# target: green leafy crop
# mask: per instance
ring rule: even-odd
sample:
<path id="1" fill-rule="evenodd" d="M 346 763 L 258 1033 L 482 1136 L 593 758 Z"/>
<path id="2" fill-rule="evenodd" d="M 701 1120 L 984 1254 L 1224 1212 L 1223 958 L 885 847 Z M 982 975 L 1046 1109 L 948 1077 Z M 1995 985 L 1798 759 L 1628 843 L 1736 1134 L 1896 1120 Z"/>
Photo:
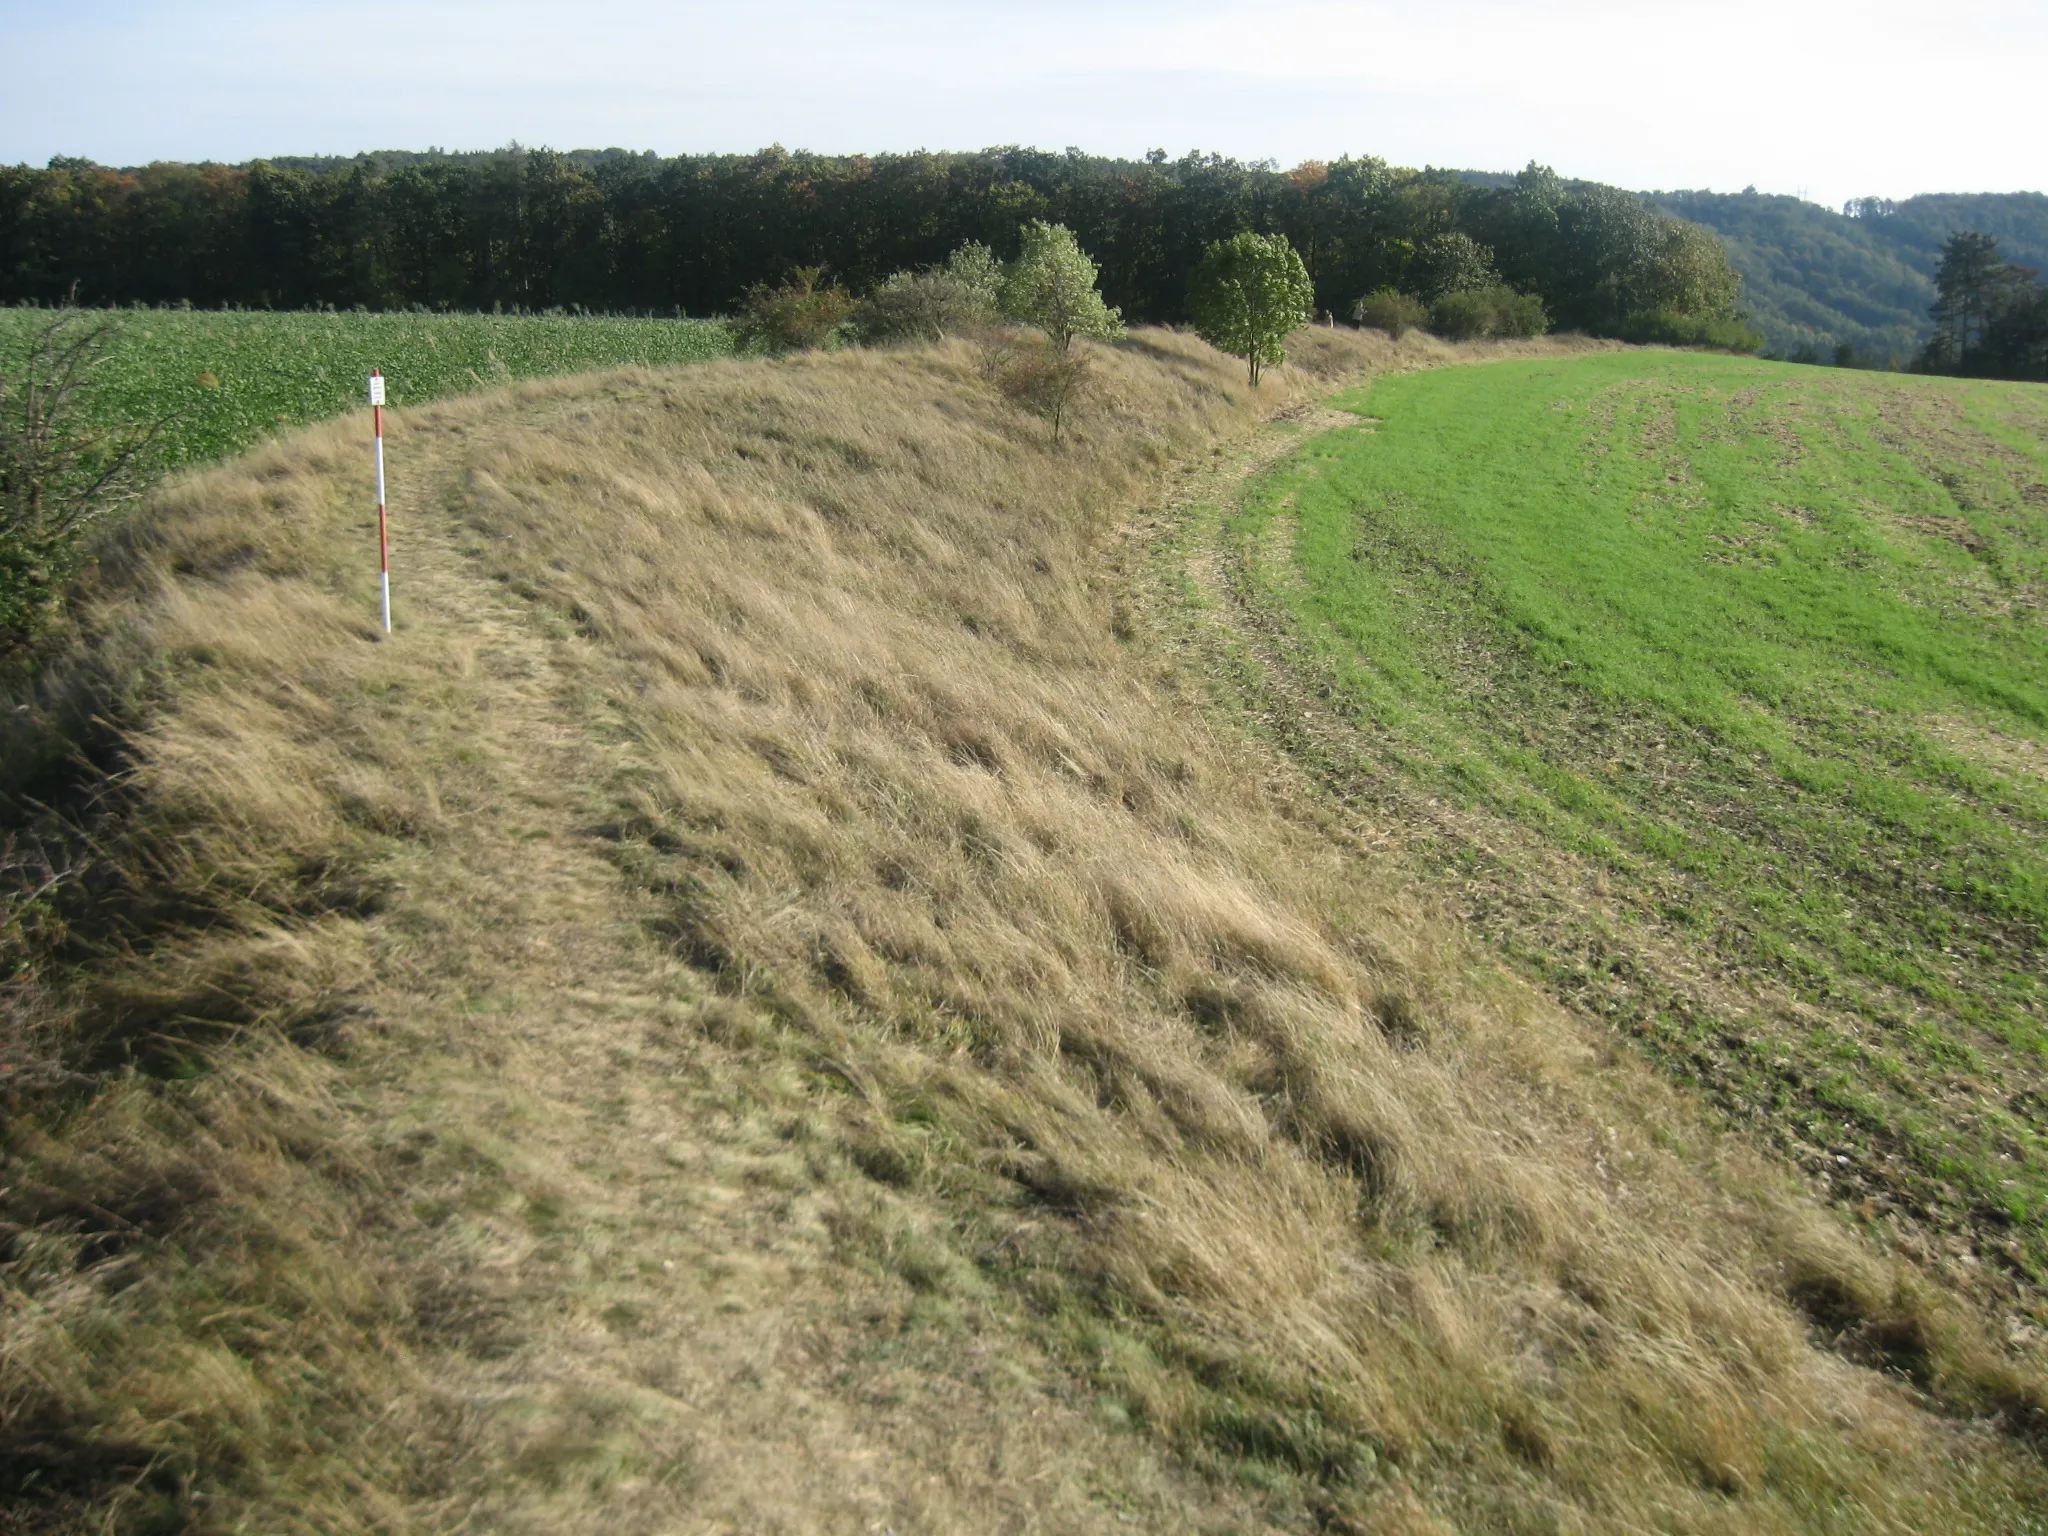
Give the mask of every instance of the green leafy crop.
<path id="1" fill-rule="evenodd" d="M 154 449 L 158 469 L 226 457 L 288 427 L 307 423 L 366 404 L 366 377 L 374 366 L 386 374 L 391 405 L 413 404 L 502 382 L 635 363 L 654 365 L 702 361 L 730 351 L 726 328 L 714 322 L 552 315 L 449 315 L 394 313 L 137 310 L 93 313 L 119 319 L 119 328 L 89 396 L 99 425 L 111 428 L 175 417 Z M 0 309 L 0 349 L 17 350 L 51 319 L 48 310 Z"/>

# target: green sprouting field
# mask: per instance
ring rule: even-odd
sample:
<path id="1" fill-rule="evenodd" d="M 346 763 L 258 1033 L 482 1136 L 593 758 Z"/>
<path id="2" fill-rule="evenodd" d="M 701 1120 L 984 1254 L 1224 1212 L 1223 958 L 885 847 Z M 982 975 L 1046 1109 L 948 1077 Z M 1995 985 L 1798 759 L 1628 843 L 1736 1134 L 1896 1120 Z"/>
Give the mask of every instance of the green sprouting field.
<path id="1" fill-rule="evenodd" d="M 447 315 L 407 313 L 132 310 L 88 313 L 87 319 L 117 319 L 120 332 L 92 390 L 92 411 L 107 426 L 130 426 L 169 418 L 156 460 L 161 469 L 226 457 L 285 427 L 301 425 L 366 404 L 366 376 L 374 366 L 386 374 L 389 404 L 414 404 L 496 383 L 629 364 L 675 364 L 707 360 L 730 352 L 728 331 L 718 322 L 563 315 Z M 0 309 L 0 353 L 11 357 L 54 316 L 49 310 Z"/>
<path id="2" fill-rule="evenodd" d="M 1341 402 L 1366 422 L 1318 436 L 1257 485 L 1224 534 L 1252 595 L 1356 734 L 1349 775 L 1405 818 L 1427 806 L 1422 852 L 1483 931 L 1562 994 L 1609 1015 L 1654 1057 L 1786 1148 L 1866 1219 L 2013 1278 L 2048 1274 L 2048 418 L 2048 388 L 1876 375 L 1674 353 L 1638 352 L 1446 369 L 1384 378 Z"/>

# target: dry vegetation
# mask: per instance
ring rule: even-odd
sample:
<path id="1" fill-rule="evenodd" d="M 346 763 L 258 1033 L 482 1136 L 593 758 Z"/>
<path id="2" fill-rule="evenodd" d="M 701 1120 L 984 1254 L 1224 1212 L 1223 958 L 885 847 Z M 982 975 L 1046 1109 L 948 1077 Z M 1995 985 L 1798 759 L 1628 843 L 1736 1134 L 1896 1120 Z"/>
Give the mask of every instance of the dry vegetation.
<path id="1" fill-rule="evenodd" d="M 1200 343 L 1155 332 L 1095 353 L 1099 390 L 1054 449 L 988 386 L 965 346 L 573 379 L 399 414 L 392 427 L 400 633 L 376 634 L 355 433 L 339 424 L 179 486 L 109 554 L 69 649 L 10 718 L 4 745 L 14 867 L 1 1445 L 6 1527 L 30 1530 L 926 1530 L 1819 1531 L 2022 1530 L 2038 1506 L 2037 1377 L 1984 1344 L 1969 1315 L 1873 1251 L 1570 1018 L 1483 962 L 1330 828 L 1288 770 L 1213 732 L 1148 652 L 1103 579 L 1117 526 L 1166 471 L 1363 367 L 1443 361 L 1447 348 L 1314 332 L 1258 400 Z"/>

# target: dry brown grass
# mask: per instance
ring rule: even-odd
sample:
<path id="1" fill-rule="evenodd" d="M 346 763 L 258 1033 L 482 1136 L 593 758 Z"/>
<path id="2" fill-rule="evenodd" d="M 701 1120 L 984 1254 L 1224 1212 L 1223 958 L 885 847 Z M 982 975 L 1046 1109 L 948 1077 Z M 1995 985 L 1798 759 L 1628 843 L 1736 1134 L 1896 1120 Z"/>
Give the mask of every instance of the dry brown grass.
<path id="1" fill-rule="evenodd" d="M 1108 536 L 1167 466 L 1360 368 L 1442 361 L 1445 348 L 1319 332 L 1255 400 L 1207 347 L 1163 332 L 1097 351 L 1097 392 L 1057 449 L 989 389 L 964 346 L 566 380 L 397 417 L 400 634 L 376 643 L 351 440 L 339 425 L 178 488 L 114 555 L 75 646 L 13 729 L 9 786 L 69 883 L 24 911 L 18 1035 L 99 1090 L 32 1109 L 9 1154 L 5 1438 L 24 1525 L 176 1519 L 224 1528 L 581 1530 L 1237 1528 L 1697 1532 L 2015 1530 L 2042 1486 L 2033 1456 L 1915 1392 L 2004 1370 L 1968 1325 L 1571 1019 L 1500 975 L 1321 827 L 1308 792 L 1206 722 L 1115 623 Z"/>

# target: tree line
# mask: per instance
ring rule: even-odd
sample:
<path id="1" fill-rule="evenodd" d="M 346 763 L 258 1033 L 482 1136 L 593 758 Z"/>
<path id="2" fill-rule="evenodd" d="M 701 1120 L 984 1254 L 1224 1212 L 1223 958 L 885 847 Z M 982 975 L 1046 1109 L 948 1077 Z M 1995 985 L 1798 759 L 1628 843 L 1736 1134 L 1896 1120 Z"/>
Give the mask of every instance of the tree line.
<path id="1" fill-rule="evenodd" d="M 2033 269 L 2005 260 L 1995 235 L 1968 229 L 1949 236 L 1935 277 L 1936 299 L 1930 310 L 1936 329 L 1915 363 L 1922 372 L 2017 380 L 2048 381 L 2048 288 Z"/>
<path id="2" fill-rule="evenodd" d="M 505 309 L 708 314 L 731 311 L 754 284 L 813 267 L 858 294 L 902 270 L 930 268 L 966 242 L 983 242 L 1007 260 L 1035 220 L 1069 227 L 1100 264 L 1104 297 L 1135 322 L 1186 320 L 1189 279 L 1209 246 L 1241 233 L 1282 234 L 1301 256 L 1319 311 L 1348 315 L 1366 294 L 1401 291 L 1425 301 L 1490 283 L 1537 298 L 1555 325 L 1603 334 L 1741 345 L 1738 278 L 1713 234 L 1611 186 L 1565 180 L 1540 165 L 1485 185 L 1451 171 L 1400 169 L 1374 157 L 1305 163 L 1290 170 L 1208 154 L 1124 160 L 1008 147 L 971 152 L 832 157 L 772 148 L 750 155 L 656 156 L 514 148 L 487 154 L 365 156 L 329 163 L 167 164 L 121 171 L 71 159 L 0 169 L 0 302 L 101 304 L 189 302 L 200 307 Z"/>

